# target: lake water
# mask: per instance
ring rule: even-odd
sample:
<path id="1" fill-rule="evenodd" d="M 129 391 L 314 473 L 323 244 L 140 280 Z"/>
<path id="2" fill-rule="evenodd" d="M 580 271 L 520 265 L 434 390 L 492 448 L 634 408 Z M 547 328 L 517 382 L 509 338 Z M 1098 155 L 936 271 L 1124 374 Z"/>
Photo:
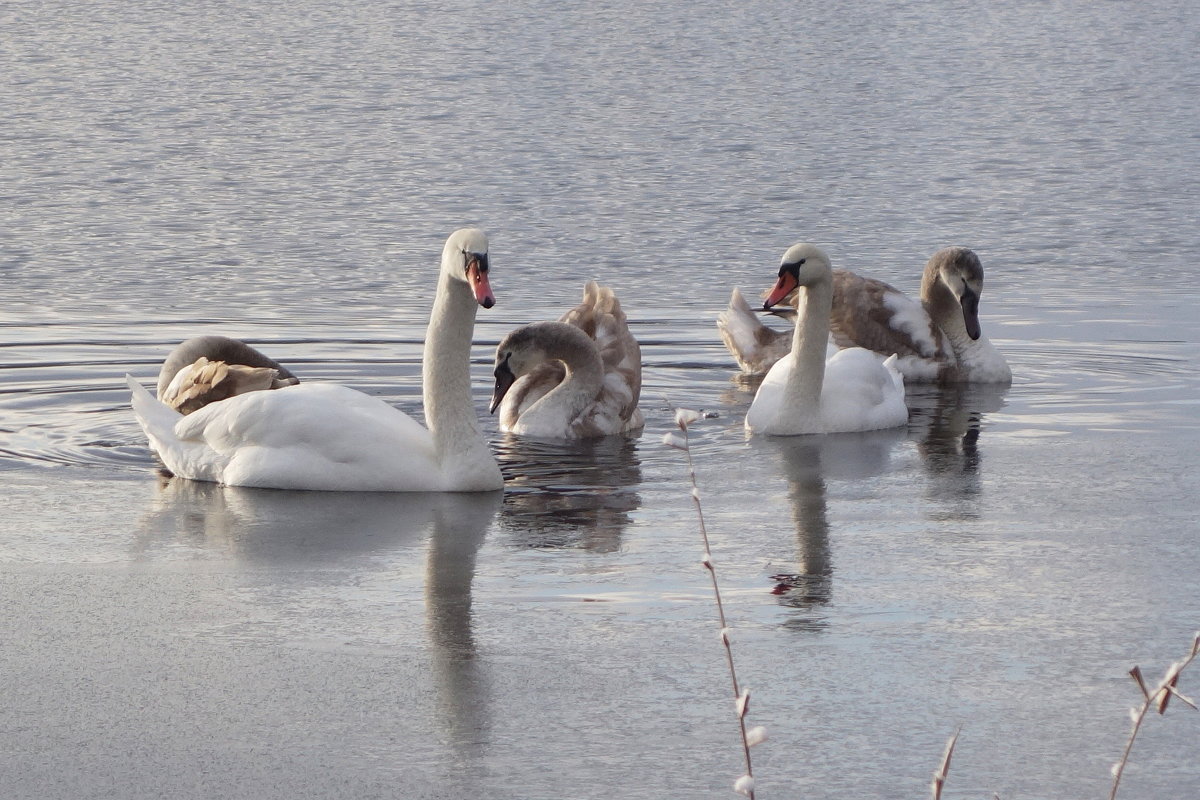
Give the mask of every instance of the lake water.
<path id="1" fill-rule="evenodd" d="M 772 737 L 754 751 L 760 797 L 922 797 L 948 735 L 961 726 L 948 797 L 1103 797 L 1140 693 L 1125 672 L 1137 663 L 1155 680 L 1200 628 L 1200 401 L 1196 261 L 1200 249 L 1198 13 L 1192 3 L 679 4 L 13 3 L 0 8 L 0 280 L 0 672 L 5 680 L 0 777 L 6 798 L 621 798 L 727 796 L 742 767 L 729 688 L 682 452 L 661 445 L 675 404 L 717 413 L 692 431 L 693 452 L 741 679 L 754 692 L 750 718 Z M 491 347 L 515 325 L 560 316 L 594 277 L 616 288 L 644 350 L 643 437 L 570 446 L 509 440 L 483 420 L 508 478 L 504 497 L 348 495 L 240 490 L 161 479 L 127 403 L 126 371 L 150 383 L 171 345 L 199 332 L 246 337 L 308 379 L 344 382 L 419 415 L 421 347 L 442 240 L 467 223 L 489 231 L 496 307 L 478 314 L 475 391 L 485 412 Z M 849 436 L 746 440 L 741 424 L 753 390 L 737 378 L 712 324 L 734 285 L 754 294 L 771 283 L 782 251 L 800 239 L 821 243 L 835 262 L 914 292 L 927 255 L 949 243 L 974 247 L 987 267 L 982 323 L 1015 371 L 1011 389 L 910 389 L 908 429 Z M 1200 795 L 1200 718 L 1182 705 L 1148 721 L 1121 796 L 1168 798 Z M 799 575 L 792 590 L 775 595 L 776 574 Z"/>

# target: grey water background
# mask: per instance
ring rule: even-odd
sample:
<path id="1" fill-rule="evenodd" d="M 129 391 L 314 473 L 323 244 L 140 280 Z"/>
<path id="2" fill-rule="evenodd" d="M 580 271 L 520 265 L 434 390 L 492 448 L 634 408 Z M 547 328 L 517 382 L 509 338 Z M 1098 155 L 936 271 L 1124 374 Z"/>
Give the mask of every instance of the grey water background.
<path id="1" fill-rule="evenodd" d="M 96 3 L 14 2 L 0 7 L 0 497 L 0 778 L 6 798 L 310 797 L 555 798 L 726 797 L 741 768 L 729 688 L 682 453 L 662 446 L 673 403 L 718 413 L 693 431 L 694 456 L 742 681 L 753 690 L 750 720 L 771 732 L 754 756 L 760 797 L 923 797 L 948 735 L 962 726 L 948 796 L 1066 798 L 1105 795 L 1139 694 L 1125 672 L 1135 663 L 1157 678 L 1200 627 L 1198 323 L 1195 254 L 1200 250 L 1198 13 L 1190 3 L 707 3 Z M 421 344 L 443 237 L 465 223 L 490 231 L 496 308 L 478 315 L 475 389 L 484 412 L 491 346 L 514 325 L 559 316 L 594 277 L 617 289 L 644 349 L 644 437 L 571 446 L 509 440 L 483 420 L 509 480 L 504 497 L 349 495 L 238 490 L 159 479 L 121 382 L 127 371 L 149 383 L 167 350 L 185 336 L 214 331 L 250 339 L 309 379 L 343 381 L 419 415 Z M 746 440 L 740 426 L 753 389 L 737 379 L 712 325 L 732 286 L 754 293 L 770 284 L 782 250 L 799 239 L 821 243 L 835 261 L 915 293 L 924 259 L 946 243 L 975 247 L 988 268 L 982 322 L 1016 374 L 1012 388 L 911 389 L 909 428 L 856 436 Z M 1124 783 L 1130 798 L 1200 794 L 1200 719 L 1182 705 L 1147 725 Z M 793 590 L 773 595 L 776 574 L 795 574 Z"/>

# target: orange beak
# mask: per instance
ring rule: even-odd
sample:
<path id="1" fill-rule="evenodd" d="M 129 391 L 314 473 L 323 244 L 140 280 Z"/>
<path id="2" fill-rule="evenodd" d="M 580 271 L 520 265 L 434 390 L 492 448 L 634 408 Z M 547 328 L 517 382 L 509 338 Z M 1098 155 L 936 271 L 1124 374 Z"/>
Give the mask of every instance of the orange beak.
<path id="1" fill-rule="evenodd" d="M 773 306 L 780 302 L 798 286 L 798 280 L 789 272 L 784 272 L 784 274 L 780 275 L 774 287 L 764 303 L 763 310 L 768 310 Z"/>
<path id="2" fill-rule="evenodd" d="M 490 286 L 486 272 L 481 271 L 479 258 L 472 258 L 467 269 L 468 280 L 474 292 L 476 300 L 483 308 L 488 309 L 495 305 L 495 299 Z"/>

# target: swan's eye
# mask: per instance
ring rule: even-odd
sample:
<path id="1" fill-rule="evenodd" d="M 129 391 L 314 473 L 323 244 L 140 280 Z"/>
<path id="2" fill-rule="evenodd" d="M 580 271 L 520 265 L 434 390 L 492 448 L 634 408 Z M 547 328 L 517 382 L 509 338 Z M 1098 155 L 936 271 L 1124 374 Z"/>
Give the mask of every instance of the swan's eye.
<path id="1" fill-rule="evenodd" d="M 783 276 L 787 272 L 798 272 L 801 266 L 806 262 L 805 257 L 795 262 L 787 263 L 780 266 L 779 276 Z"/>
<path id="2" fill-rule="evenodd" d="M 464 258 L 464 274 L 469 278 L 473 266 L 480 275 L 487 275 L 489 268 L 487 254 L 480 254 L 474 253 L 464 250 L 462 254 Z"/>

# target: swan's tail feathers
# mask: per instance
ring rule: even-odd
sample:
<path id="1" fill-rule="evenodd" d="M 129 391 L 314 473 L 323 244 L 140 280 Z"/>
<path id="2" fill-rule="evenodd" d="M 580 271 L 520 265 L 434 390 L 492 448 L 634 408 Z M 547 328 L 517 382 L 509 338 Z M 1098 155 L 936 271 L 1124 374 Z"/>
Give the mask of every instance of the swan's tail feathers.
<path id="1" fill-rule="evenodd" d="M 723 341 L 743 372 L 750 374 L 764 373 L 790 349 L 790 337 L 786 333 L 778 332 L 764 325 L 747 303 L 739 289 L 733 288 L 729 306 L 718 315 L 716 325 Z"/>
<path id="2" fill-rule="evenodd" d="M 182 415 L 165 405 L 148 392 L 137 380 L 127 374 L 126 382 L 131 392 L 131 400 L 135 415 L 152 444 L 157 440 L 174 438 L 174 427 Z"/>
<path id="3" fill-rule="evenodd" d="M 625 317 L 614 291 L 609 287 L 600 285 L 594 280 L 589 280 L 585 285 L 581 304 L 564 315 L 560 320 L 586 329 L 585 325 L 580 323 L 580 319 L 592 316 L 597 317 L 608 315 L 615 317 L 625 323 Z"/>
<path id="4" fill-rule="evenodd" d="M 903 375 L 900 371 L 898 365 L 898 354 L 894 353 L 882 362 L 891 377 L 896 388 L 903 391 L 904 387 Z"/>
<path id="5" fill-rule="evenodd" d="M 565 313 L 559 320 L 580 329 L 592 339 L 605 367 L 605 384 L 600 403 L 620 407 L 620 418 L 628 420 L 636 410 L 641 388 L 641 360 L 640 347 L 628 326 L 627 318 L 613 289 L 599 284 L 593 279 L 585 284 L 582 303 Z"/>

